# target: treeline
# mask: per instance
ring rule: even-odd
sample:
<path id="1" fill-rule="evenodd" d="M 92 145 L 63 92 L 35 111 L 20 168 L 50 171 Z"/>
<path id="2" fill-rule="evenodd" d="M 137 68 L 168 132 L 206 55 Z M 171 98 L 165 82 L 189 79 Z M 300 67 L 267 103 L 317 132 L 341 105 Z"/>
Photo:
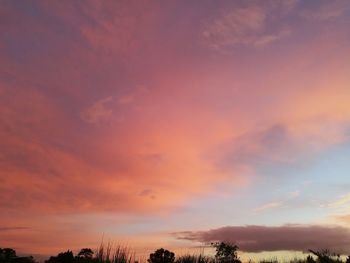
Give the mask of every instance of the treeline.
<path id="1" fill-rule="evenodd" d="M 16 252 L 14 249 L 10 248 L 0 248 L 0 263 L 35 263 L 34 259 L 32 256 L 26 257 L 21 257 L 17 256 Z"/>
<path id="2" fill-rule="evenodd" d="M 105 245 L 101 244 L 99 248 L 95 251 L 89 248 L 82 248 L 76 256 L 71 250 L 60 253 L 56 256 L 52 256 L 44 263 L 139 263 L 135 258 L 135 254 L 129 248 L 120 246 L 113 247 L 109 244 Z M 176 258 L 174 252 L 161 248 L 150 254 L 147 260 L 148 263 L 242 263 L 241 259 L 238 256 L 238 246 L 227 242 L 218 242 L 210 244 L 215 248 L 216 252 L 214 256 L 206 256 L 201 254 L 195 255 L 183 255 Z M 323 250 L 319 251 L 309 250 L 310 254 L 304 259 L 295 259 L 290 261 L 289 263 L 350 263 L 350 255 L 344 261 L 340 255 L 332 253 L 328 250 Z M 16 255 L 16 250 L 9 248 L 0 248 L 0 263 L 37 263 L 31 256 L 27 257 L 20 257 Z M 278 260 L 262 260 L 258 263 L 278 263 Z M 249 263 L 253 263 L 253 261 L 249 259 Z"/>

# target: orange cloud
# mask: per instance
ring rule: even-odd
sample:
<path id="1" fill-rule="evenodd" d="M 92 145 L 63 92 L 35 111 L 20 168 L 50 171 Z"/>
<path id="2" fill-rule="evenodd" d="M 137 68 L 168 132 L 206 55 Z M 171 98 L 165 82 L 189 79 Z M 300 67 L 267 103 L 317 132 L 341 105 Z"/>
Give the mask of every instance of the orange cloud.
<path id="1" fill-rule="evenodd" d="M 350 226 L 350 214 L 344 214 L 346 215 L 341 215 L 335 216 L 335 218 L 338 222 L 345 223 L 345 224 Z"/>

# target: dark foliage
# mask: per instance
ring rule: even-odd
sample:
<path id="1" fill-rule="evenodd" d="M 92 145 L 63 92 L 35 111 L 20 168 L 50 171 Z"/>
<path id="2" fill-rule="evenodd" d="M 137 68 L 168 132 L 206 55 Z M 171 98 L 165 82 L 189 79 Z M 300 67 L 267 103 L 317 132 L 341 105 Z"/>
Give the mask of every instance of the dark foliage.
<path id="1" fill-rule="evenodd" d="M 319 251 L 310 250 L 308 251 L 317 257 L 317 258 L 316 262 L 321 263 L 341 263 L 342 261 L 339 254 L 332 253 L 328 250 L 327 249 Z M 311 263 L 313 262 L 309 262 L 307 263 Z M 315 263 L 315 260 L 314 261 Z"/>
<path id="2" fill-rule="evenodd" d="M 11 248 L 0 248 L 0 263 L 35 263 L 33 257 L 18 257 L 15 250 Z"/>
<path id="3" fill-rule="evenodd" d="M 113 247 L 109 242 L 107 246 L 103 244 L 98 248 L 95 255 L 93 250 L 89 248 L 82 248 L 78 254 L 74 256 L 73 252 L 69 250 L 65 252 L 60 253 L 56 256 L 52 256 L 44 263 L 139 263 L 135 259 L 134 254 L 126 247 L 119 246 Z M 216 252 L 215 257 L 200 255 L 182 255 L 175 260 L 175 254 L 168 250 L 161 248 L 150 254 L 148 261 L 148 263 L 242 263 L 238 256 L 238 246 L 232 243 L 220 242 L 210 244 L 215 248 Z M 319 250 L 321 251 L 308 250 L 311 254 L 303 259 L 294 258 L 296 259 L 289 261 L 289 263 L 350 263 L 350 255 L 344 261 L 339 254 L 332 253 L 328 250 Z M 0 248 L 0 263 L 36 263 L 32 256 L 28 257 L 19 257 L 14 249 L 10 248 Z M 277 259 L 257 261 L 260 263 L 279 263 Z M 248 263 L 253 263 L 250 259 Z"/>
<path id="4" fill-rule="evenodd" d="M 173 263 L 175 260 L 175 255 L 174 253 L 169 251 L 162 248 L 161 248 L 152 253 L 151 253 L 149 258 L 148 261 L 150 263 Z"/>
<path id="5" fill-rule="evenodd" d="M 237 254 L 238 246 L 230 243 L 220 242 L 216 242 L 218 243 L 213 243 L 211 244 L 216 250 L 215 258 L 218 263 L 241 263 L 241 262 Z"/>
<path id="6" fill-rule="evenodd" d="M 205 256 L 201 254 L 197 255 L 183 255 L 176 259 L 176 263 L 214 263 L 214 261 L 211 257 Z"/>
<path id="7" fill-rule="evenodd" d="M 75 255 L 75 258 L 73 252 L 69 250 L 65 252 L 60 253 L 56 256 L 51 256 L 47 261 L 46 259 L 45 263 L 85 263 L 98 262 L 96 261 L 98 260 L 93 258 L 94 252 L 89 248 L 82 248 L 76 257 Z"/>
<path id="8" fill-rule="evenodd" d="M 0 248 L 0 258 L 3 259 L 8 259 L 15 258 L 16 256 L 16 251 L 14 249 L 8 248 Z"/>
<path id="9" fill-rule="evenodd" d="M 91 262 L 93 261 L 93 257 L 94 253 L 91 248 L 83 248 L 83 250 L 82 248 L 76 257 L 75 256 L 75 261 L 80 263 Z"/>
<path id="10" fill-rule="evenodd" d="M 306 259 L 306 263 L 316 263 L 315 259 L 310 255 L 308 255 Z"/>
<path id="11" fill-rule="evenodd" d="M 56 256 L 52 256 L 49 258 L 50 259 L 44 262 L 48 263 L 74 263 L 75 261 L 75 259 L 72 251 L 68 250 L 68 251 L 60 253 Z"/>

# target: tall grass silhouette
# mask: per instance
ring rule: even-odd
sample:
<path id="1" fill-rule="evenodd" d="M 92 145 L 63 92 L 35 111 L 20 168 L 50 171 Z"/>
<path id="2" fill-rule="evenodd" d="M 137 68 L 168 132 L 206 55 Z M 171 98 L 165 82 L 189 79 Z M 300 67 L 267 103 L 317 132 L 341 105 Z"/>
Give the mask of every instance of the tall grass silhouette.
<path id="1" fill-rule="evenodd" d="M 96 252 L 96 262 L 103 263 L 132 263 L 136 262 L 135 257 L 135 253 L 131 251 L 129 247 L 121 245 L 114 245 L 110 242 L 106 243 L 108 244 L 102 243 L 101 243 Z"/>
<path id="2" fill-rule="evenodd" d="M 213 263 L 216 261 L 212 258 L 207 256 L 205 256 L 201 254 L 197 255 L 193 254 L 186 254 L 188 255 L 183 255 L 177 258 L 176 263 Z"/>

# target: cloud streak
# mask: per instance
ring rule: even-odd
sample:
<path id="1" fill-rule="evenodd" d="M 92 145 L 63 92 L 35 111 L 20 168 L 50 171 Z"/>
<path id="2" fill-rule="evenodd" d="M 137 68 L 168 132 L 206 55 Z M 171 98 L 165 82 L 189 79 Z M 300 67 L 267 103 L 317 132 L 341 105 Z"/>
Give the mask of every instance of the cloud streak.
<path id="1" fill-rule="evenodd" d="M 17 227 L 0 227 L 0 231 L 13 231 L 22 230 L 26 230 L 30 228 L 26 227 L 23 227 L 19 226 Z"/>

